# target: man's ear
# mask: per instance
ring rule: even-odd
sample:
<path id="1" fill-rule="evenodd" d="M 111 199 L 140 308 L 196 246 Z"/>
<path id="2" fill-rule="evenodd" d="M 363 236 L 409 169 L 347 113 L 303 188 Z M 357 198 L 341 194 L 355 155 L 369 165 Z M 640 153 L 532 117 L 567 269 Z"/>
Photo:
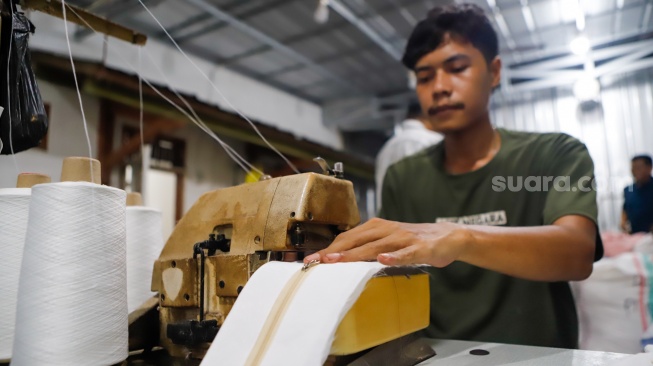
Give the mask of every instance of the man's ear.
<path id="1" fill-rule="evenodd" d="M 489 67 L 489 71 L 492 79 L 492 89 L 496 88 L 500 84 L 501 80 L 501 74 L 502 62 L 501 57 L 497 56 L 490 62 Z"/>

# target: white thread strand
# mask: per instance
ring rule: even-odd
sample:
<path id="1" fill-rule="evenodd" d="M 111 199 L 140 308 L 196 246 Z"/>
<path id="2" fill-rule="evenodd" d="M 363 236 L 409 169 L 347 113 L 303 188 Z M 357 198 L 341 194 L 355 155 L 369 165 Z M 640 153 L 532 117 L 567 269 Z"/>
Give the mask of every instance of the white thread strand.
<path id="1" fill-rule="evenodd" d="M 147 85 L 151 88 L 162 98 L 183 114 L 190 120 L 194 122 L 201 130 L 218 140 L 221 145 L 227 154 L 231 157 L 234 162 L 238 165 L 246 172 L 248 172 L 247 168 L 238 160 L 234 158 L 234 157 L 229 151 L 218 138 L 214 135 L 212 131 L 208 130 L 208 127 L 203 127 L 197 123 L 193 117 L 186 111 L 168 98 L 148 81 L 147 79 L 143 79 Z"/>
<path id="2" fill-rule="evenodd" d="M 172 84 L 165 74 L 153 59 L 151 55 L 146 50 L 145 54 L 149 59 L 151 63 L 163 78 L 166 84 L 188 109 L 195 118 L 190 120 L 193 122 L 201 129 L 220 144 L 233 161 L 238 160 L 248 167 L 250 169 L 264 176 L 263 172 L 251 164 L 241 156 L 229 145 L 223 142 L 202 120 L 196 112 L 183 96 L 172 86 Z M 248 173 L 247 169 L 244 170 Z"/>
<path id="3" fill-rule="evenodd" d="M 247 168 L 237 159 L 229 152 L 228 148 L 231 149 L 229 146 L 224 143 L 211 131 L 207 127 L 203 127 L 186 111 L 178 105 L 168 98 L 148 81 L 146 78 L 142 80 L 151 88 L 162 98 L 183 114 L 190 120 L 194 122 L 201 130 L 208 134 L 219 142 L 227 154 L 227 155 L 231 157 L 234 162 L 238 165 L 246 172 L 248 172 Z"/>
<path id="4" fill-rule="evenodd" d="M 231 103 L 217 86 L 213 82 L 189 56 L 185 53 L 166 29 L 143 2 L 142 0 L 138 0 L 147 12 L 159 26 L 174 45 L 180 52 L 197 70 L 209 83 L 212 87 L 229 106 L 242 118 L 247 121 L 252 128 L 268 147 L 283 159 L 291 168 L 296 173 L 300 173 L 298 169 L 279 151 L 266 139 L 253 122 Z"/>
<path id="5" fill-rule="evenodd" d="M 240 166 L 245 172 L 249 172 L 243 165 L 247 166 L 250 170 L 254 170 L 263 175 L 261 171 L 256 168 L 241 156 L 230 146 L 221 140 L 202 120 L 196 112 L 183 96 L 172 86 L 172 84 L 165 74 L 153 59 L 151 55 L 145 49 L 145 53 L 151 63 L 163 79 L 168 87 L 176 97 L 180 99 L 193 116 L 193 118 L 186 114 L 185 115 L 203 131 L 220 144 L 230 158 Z M 167 101 L 179 110 L 182 107 L 165 97 L 152 85 L 146 81 L 150 87 Z M 240 160 L 242 164 L 238 164 Z"/>
<path id="6" fill-rule="evenodd" d="M 247 173 L 249 172 L 245 165 L 258 172 L 263 173 L 248 162 L 232 148 L 224 142 L 207 126 L 200 120 L 200 122 L 194 118 L 186 111 L 173 101 L 167 97 L 146 79 L 142 79 L 145 83 L 163 99 L 194 123 L 203 131 L 219 143 L 229 157 Z M 168 85 L 175 95 L 183 101 L 193 114 L 197 115 L 189 104 L 171 85 Z M 164 78 L 168 84 L 170 83 L 163 72 L 158 67 L 155 62 L 151 60 L 153 66 L 154 65 Z M 74 11 L 74 9 L 69 7 L 69 9 L 74 13 L 92 30 L 97 33 L 89 24 Z M 118 56 L 128 65 L 133 69 L 135 69 L 121 54 L 115 54 Z M 151 59 L 151 57 L 147 51 L 146 54 Z M 105 39 L 104 43 L 108 43 Z"/>
<path id="7" fill-rule="evenodd" d="M 128 308 L 130 313 L 138 308 L 156 293 L 151 292 L 151 282 L 154 262 L 158 259 L 164 244 L 161 212 L 155 209 L 144 207 L 133 206 L 126 209 L 127 265 Z"/>
<path id="8" fill-rule="evenodd" d="M 139 121 L 140 136 L 141 146 L 141 161 L 142 165 L 141 170 L 141 175 L 145 176 L 146 170 L 144 154 L 144 147 L 143 122 L 143 95 L 142 91 L 141 60 L 141 47 L 138 47 L 138 70 L 137 72 L 139 80 L 139 108 L 140 106 Z M 142 181 L 141 184 L 143 186 Z M 142 192 L 142 186 L 141 189 Z"/>
<path id="9" fill-rule="evenodd" d="M 7 110 L 9 125 L 9 145 L 10 149 L 17 176 L 20 172 L 14 151 L 13 147 L 12 124 L 11 98 L 10 67 L 11 53 L 13 41 L 13 23 L 14 19 L 13 16 L 14 14 L 12 6 L 9 6 L 11 14 L 11 24 L 10 28 L 9 37 L 7 65 L 7 97 L 8 103 Z"/>
<path id="10" fill-rule="evenodd" d="M 171 84 L 161 69 L 155 63 L 147 50 L 144 51 L 157 70 L 163 77 L 171 91 L 185 104 L 197 119 L 194 118 L 187 112 L 177 104 L 165 96 L 153 85 L 146 79 L 141 79 L 161 97 L 197 125 L 200 129 L 206 133 L 222 146 L 229 157 L 247 173 L 250 171 L 244 166 L 248 166 L 250 170 L 253 170 L 263 175 L 263 172 L 256 168 L 241 156 L 230 146 L 219 138 L 197 115 L 197 114 L 187 101 L 183 98 Z M 97 34 L 100 34 L 71 7 L 67 5 L 69 10 L 73 12 L 87 27 Z M 129 62 L 120 54 L 116 53 L 117 56 L 134 70 L 137 69 Z M 104 43 L 108 44 L 107 40 L 103 39 Z M 140 78 L 140 72 L 136 71 Z"/>
<path id="11" fill-rule="evenodd" d="M 64 23 L 65 33 L 69 54 L 73 76 L 79 103 L 85 134 L 87 141 L 89 153 L 89 158 L 93 159 L 91 144 L 89 135 L 88 130 L 87 123 L 83 106 L 81 94 L 78 82 L 76 75 L 76 71 L 73 59 L 72 51 L 70 42 L 69 37 L 67 21 L 66 6 L 65 0 L 62 0 L 62 10 Z M 89 160 L 90 171 L 93 171 L 92 160 Z M 91 173 L 91 182 L 100 184 L 100 182 L 93 182 L 93 176 Z"/>
<path id="12" fill-rule="evenodd" d="M 28 212 L 31 190 L 26 188 L 14 188 L 10 189 L 0 189 L 0 227 L 0 251 L 4 260 L 0 268 L 0 360 L 11 358 L 14 333 L 16 306 L 20 271 L 28 219 Z"/>
<path id="13" fill-rule="evenodd" d="M 33 186 L 30 203 L 28 225 L 19 284 L 12 366 L 86 366 L 113 365 L 127 358 L 128 345 L 127 320 L 125 205 L 126 195 L 124 191 L 115 188 L 84 182 L 63 182 Z"/>

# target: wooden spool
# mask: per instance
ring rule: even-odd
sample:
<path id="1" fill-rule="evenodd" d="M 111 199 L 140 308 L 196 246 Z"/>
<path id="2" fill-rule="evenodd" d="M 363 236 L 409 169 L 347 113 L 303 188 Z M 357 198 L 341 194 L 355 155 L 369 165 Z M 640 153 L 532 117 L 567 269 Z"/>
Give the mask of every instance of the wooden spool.
<path id="1" fill-rule="evenodd" d="M 51 179 L 49 175 L 42 174 L 36 173 L 22 173 L 17 176 L 16 188 L 32 188 L 34 185 L 46 183 L 50 183 Z"/>
<path id="2" fill-rule="evenodd" d="M 81 181 L 101 184 L 101 165 L 98 160 L 85 157 L 68 157 L 63 160 L 61 179 L 62 182 L 76 182 Z"/>

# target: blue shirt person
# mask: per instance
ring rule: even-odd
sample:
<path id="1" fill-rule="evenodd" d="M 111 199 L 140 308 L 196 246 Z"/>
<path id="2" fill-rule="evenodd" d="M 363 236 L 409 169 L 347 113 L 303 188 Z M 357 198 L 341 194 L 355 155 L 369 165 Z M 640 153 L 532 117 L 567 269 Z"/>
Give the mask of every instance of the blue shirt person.
<path id="1" fill-rule="evenodd" d="M 653 195 L 652 158 L 647 155 L 638 155 L 631 160 L 632 166 L 632 172 L 634 179 L 634 183 L 624 189 L 624 202 L 621 226 L 623 230 L 631 233 L 644 232 L 651 232 L 653 225 Z"/>

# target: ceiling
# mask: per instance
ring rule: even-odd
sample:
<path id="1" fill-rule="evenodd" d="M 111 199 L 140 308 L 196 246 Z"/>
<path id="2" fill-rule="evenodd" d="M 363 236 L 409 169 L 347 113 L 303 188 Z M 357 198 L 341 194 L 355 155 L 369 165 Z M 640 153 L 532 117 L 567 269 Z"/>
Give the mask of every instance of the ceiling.
<path id="1" fill-rule="evenodd" d="M 319 0 L 143 0 L 180 46 L 191 53 L 323 106 L 325 111 L 325 123 L 350 131 L 389 127 L 399 116 L 401 108 L 412 93 L 408 85 L 407 72 L 399 62 L 406 40 L 415 24 L 434 6 L 454 1 L 422 0 L 328 0 L 329 12 L 328 22 L 320 24 L 313 19 Z M 605 53 L 603 61 L 623 60 L 638 61 L 639 68 L 653 67 L 650 54 L 626 58 L 636 47 L 614 53 L 605 50 L 653 39 L 653 0 L 470 0 L 482 7 L 490 17 L 499 35 L 501 55 L 509 72 L 502 84 L 504 92 L 518 92 L 556 86 L 568 82 L 574 71 L 582 71 L 586 59 L 571 55 L 568 44 L 579 34 L 578 16 L 585 20 L 584 33 L 589 39 L 598 58 Z M 74 4 L 169 43 L 164 32 L 136 0 L 68 0 Z M 88 30 L 78 29 L 75 37 L 82 38 L 90 34 Z M 574 6 L 580 4 L 580 13 Z M 613 65 L 610 70 L 619 69 Z"/>

